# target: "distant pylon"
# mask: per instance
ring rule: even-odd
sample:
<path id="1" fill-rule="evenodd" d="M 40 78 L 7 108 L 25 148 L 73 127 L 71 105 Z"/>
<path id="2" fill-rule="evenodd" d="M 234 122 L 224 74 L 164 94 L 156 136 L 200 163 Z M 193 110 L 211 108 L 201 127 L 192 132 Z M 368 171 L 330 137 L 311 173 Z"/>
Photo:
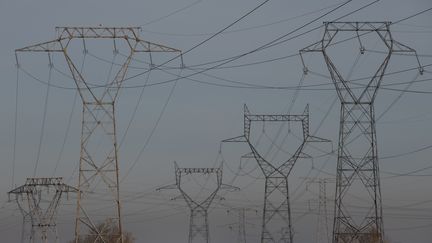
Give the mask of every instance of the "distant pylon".
<path id="1" fill-rule="evenodd" d="M 328 212 L 327 203 L 329 199 L 327 196 L 327 183 L 334 182 L 334 178 L 309 178 L 306 184 L 317 184 L 319 189 L 318 196 L 318 201 L 317 224 L 317 232 L 315 242 L 318 243 L 327 243 L 331 242 L 331 240 L 328 222 Z"/>
<path id="2" fill-rule="evenodd" d="M 119 176 L 118 147 L 116 131 L 116 121 L 115 102 L 126 76 L 130 64 L 136 53 L 169 52 L 182 54 L 180 50 L 143 40 L 139 37 L 140 27 L 57 27 L 58 37 L 54 40 L 17 49 L 16 52 L 40 52 L 59 53 L 63 55 L 80 94 L 83 106 L 82 115 L 80 164 L 79 168 L 78 191 L 75 226 L 75 242 L 79 243 L 81 239 L 91 237 L 98 241 L 107 242 L 109 237 L 115 237 L 115 242 L 123 243 L 123 238 L 121 218 L 121 205 L 119 185 Z M 96 85 L 88 81 L 78 69 L 70 55 L 68 47 L 73 40 L 82 41 L 85 54 L 88 50 L 85 44 L 89 39 L 112 40 L 114 52 L 118 52 L 116 41 L 123 41 L 128 51 L 125 59 L 113 79 L 103 84 Z M 117 232 L 108 232 L 98 229 L 98 224 L 102 223 L 103 229 L 109 222 L 113 223 Z M 99 213 L 100 205 L 93 202 L 107 202 L 104 214 Z"/>
<path id="3" fill-rule="evenodd" d="M 424 73 L 415 50 L 393 39 L 390 29 L 391 22 L 325 22 L 325 31 L 321 40 L 299 51 L 304 68 L 304 73 L 307 74 L 308 70 L 301 55 L 306 52 L 318 52 L 322 53 L 334 85 L 341 103 L 339 140 L 336 181 L 335 208 L 333 235 L 333 243 L 367 243 L 371 242 L 384 243 L 384 235 L 381 190 L 380 184 L 376 130 L 375 121 L 374 102 L 392 53 L 407 53 L 414 54 L 419 65 L 419 72 Z M 328 49 L 348 40 L 358 40 L 360 47 L 360 54 L 364 54 L 366 49 L 362 41 L 362 36 L 369 33 L 373 34 L 382 41 L 386 50 L 384 59 L 366 83 L 353 82 L 349 77 L 343 77 L 337 68 L 328 52 Z M 360 213 L 354 213 L 355 208 L 350 206 L 353 202 L 348 199 L 352 195 L 357 195 L 360 191 L 365 195 L 361 202 L 368 202 L 367 209 Z M 349 38 L 336 42 L 335 36 L 342 33 L 350 34 Z M 355 201 L 355 196 L 350 198 Z"/>
<path id="4" fill-rule="evenodd" d="M 223 173 L 222 166 L 218 168 L 179 168 L 175 161 L 175 170 L 176 184 L 165 186 L 157 189 L 158 191 L 168 189 L 177 189 L 182 194 L 175 198 L 183 198 L 190 209 L 190 220 L 188 242 L 191 243 L 209 243 L 210 236 L 209 235 L 208 210 L 220 189 L 231 190 L 239 190 L 238 188 L 228 185 L 222 183 L 222 177 Z M 207 175 L 214 174 L 216 177 L 216 187 L 203 201 L 197 201 L 185 192 L 182 186 L 182 175 L 203 174 Z"/>
<path id="5" fill-rule="evenodd" d="M 256 209 L 248 208 L 240 207 L 242 208 L 232 208 L 228 210 L 228 214 L 229 213 L 232 211 L 236 212 L 238 215 L 238 222 L 236 223 L 229 224 L 230 229 L 237 228 L 237 243 L 246 243 L 246 225 L 250 223 L 247 223 L 246 220 L 246 212 L 251 211 L 253 211 L 257 213 L 257 210 Z"/>
<path id="6" fill-rule="evenodd" d="M 244 107 L 244 128 L 243 135 L 222 141 L 225 142 L 246 142 L 249 146 L 253 155 L 262 171 L 265 177 L 265 187 L 263 213 L 261 239 L 261 243 L 293 243 L 293 234 L 289 196 L 288 178 L 296 162 L 301 158 L 310 158 L 310 156 L 304 153 L 303 150 L 308 142 L 329 142 L 329 140 L 316 137 L 309 134 L 309 109 L 307 105 L 303 113 L 298 115 L 254 115 L 250 113 L 246 105 Z M 253 122 L 297 122 L 301 123 L 303 132 L 302 142 L 291 157 L 278 166 L 273 165 L 271 161 L 266 160 L 257 150 L 250 140 L 251 126 Z"/>
<path id="7" fill-rule="evenodd" d="M 62 182 L 62 178 L 27 178 L 26 183 L 23 185 L 8 192 L 9 195 L 15 195 L 15 199 L 23 216 L 23 224 L 22 229 L 21 242 L 27 242 L 34 243 L 38 242 L 43 243 L 53 242 L 58 243 L 59 239 L 57 234 L 56 219 L 57 210 L 61 200 L 62 194 L 71 192 L 76 193 L 77 189 L 67 185 Z M 30 224 L 30 228 L 29 230 L 26 224 Z"/>

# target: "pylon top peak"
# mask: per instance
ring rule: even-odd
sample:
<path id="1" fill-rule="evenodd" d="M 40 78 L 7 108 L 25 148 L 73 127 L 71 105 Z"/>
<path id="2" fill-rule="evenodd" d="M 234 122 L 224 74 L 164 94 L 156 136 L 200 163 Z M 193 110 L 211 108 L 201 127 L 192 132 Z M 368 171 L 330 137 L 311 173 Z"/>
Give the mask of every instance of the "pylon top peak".
<path id="1" fill-rule="evenodd" d="M 55 28 L 58 33 L 58 38 L 129 38 L 138 39 L 140 30 L 141 32 L 141 27 L 113 27 L 91 26 L 64 26 L 60 27 Z"/>
<path id="2" fill-rule="evenodd" d="M 380 21 L 366 22 L 353 21 L 351 22 L 324 22 L 325 27 L 327 31 L 355 31 L 359 32 L 374 31 L 389 31 L 391 23 L 391 22 L 387 21 L 383 21 L 379 22 Z"/>

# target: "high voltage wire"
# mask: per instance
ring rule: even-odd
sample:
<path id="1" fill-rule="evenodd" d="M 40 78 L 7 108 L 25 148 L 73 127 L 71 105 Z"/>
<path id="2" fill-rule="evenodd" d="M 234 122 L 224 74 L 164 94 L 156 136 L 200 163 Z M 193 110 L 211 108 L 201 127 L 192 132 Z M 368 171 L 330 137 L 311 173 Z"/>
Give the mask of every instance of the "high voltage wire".
<path id="1" fill-rule="evenodd" d="M 120 182 L 123 182 L 125 179 L 136 165 L 147 147 L 161 120 L 170 101 L 175 89 L 177 85 L 177 80 L 172 86 L 166 101 L 160 113 L 154 126 L 146 140 L 143 146 L 139 152 L 136 158 L 132 164 L 127 170 Z M 181 69 L 179 74 L 180 75 L 181 73 Z"/>
<path id="2" fill-rule="evenodd" d="M 221 66 L 243 57 L 261 50 L 290 35 L 300 30 L 333 12 L 351 2 L 353 0 L 349 0 L 328 12 L 301 26 L 296 28 L 288 33 L 281 36 L 251 51 L 244 53 L 233 58 L 229 58 L 229 59 L 221 63 L 216 65 L 188 75 L 185 77 L 190 77 L 213 69 Z M 270 0 L 266 0 L 261 4 L 238 19 L 229 25 L 203 41 L 194 46 L 181 54 L 184 55 L 188 53 L 207 42 L 238 22 L 255 11 Z M 183 56 L 179 55 L 175 57 L 168 60 L 157 66 L 160 67 L 165 65 L 178 58 Z M 142 75 L 149 71 L 145 71 L 127 78 L 123 81 L 125 81 L 132 79 Z M 350 13 L 351 14 L 364 8 L 365 6 Z M 371 4 L 365 5 L 370 6 Z M 349 14 L 342 16 L 344 17 Z M 378 1 L 372 2 L 374 3 Z"/>
<path id="3" fill-rule="evenodd" d="M 192 7 L 202 2 L 204 0 L 197 0 L 183 7 L 171 12 L 170 13 L 163 16 L 157 18 L 153 20 L 151 20 L 141 25 L 141 27 L 143 27 L 160 21 L 168 18 L 183 11 Z"/>
<path id="4" fill-rule="evenodd" d="M 53 178 L 55 174 L 62 158 L 64 150 L 69 133 L 72 121 L 72 119 L 75 108 L 77 102 L 78 94 L 79 96 L 78 91 L 76 91 L 72 102 L 73 103 L 72 106 L 67 122 L 66 131 L 64 137 L 59 154 L 58 155 L 57 159 L 52 175 Z M 80 73 L 83 73 L 84 69 L 84 65 L 86 60 L 87 52 L 85 51 L 81 62 Z"/>
<path id="5" fill-rule="evenodd" d="M 48 107 L 48 100 L 50 92 L 50 87 L 49 85 L 51 81 L 52 71 L 52 62 L 50 54 L 48 54 L 49 62 L 49 66 L 48 83 L 46 91 L 44 104 L 41 128 L 41 129 L 38 148 L 36 158 L 36 160 L 33 173 L 33 177 L 36 177 L 37 170 L 40 159 L 41 150 L 44 136 L 45 132 L 45 126 L 47 113 Z"/>
<path id="6" fill-rule="evenodd" d="M 184 55 L 200 46 L 206 42 L 210 40 L 219 34 L 223 32 L 243 19 L 258 9 L 266 4 L 269 0 L 266 0 L 256 7 L 229 25 L 208 38 L 189 49 L 186 52 L 182 53 Z M 326 16 L 329 13 L 330 13 L 343 6 L 353 0 L 351 0 L 342 4 L 333 10 L 329 12 L 324 15 L 322 16 Z M 125 175 L 128 175 L 132 168 L 138 163 L 138 159 L 137 159 L 128 170 Z M 180 56 L 177 56 L 167 61 L 160 65 L 155 66 L 157 67 L 162 66 L 179 57 Z M 293 33 L 302 28 L 308 25 L 313 22 L 309 22 L 301 27 L 289 33 Z M 139 156 L 141 155 L 146 146 L 146 143 L 145 145 L 141 151 L 140 150 Z M 142 76 L 143 73 L 138 74 Z M 132 76 L 136 78 L 137 75 Z M 176 81 L 175 84 L 177 83 Z M 123 177 L 124 178 L 127 176 Z"/>
<path id="7" fill-rule="evenodd" d="M 396 91 L 401 91 L 401 90 L 396 90 Z M 142 86 L 142 87 L 146 87 L 146 86 Z M 179 77 L 180 75 L 176 77 Z M 424 12 L 427 10 L 423 11 Z M 303 86 L 301 86 L 302 88 Z M 18 83 L 18 82 L 17 82 Z M 18 84 L 17 84 L 18 85 Z M 18 89 L 18 88 L 17 89 Z M 17 92 L 18 92 L 18 91 Z"/>
<path id="8" fill-rule="evenodd" d="M 234 30 L 228 30 L 223 33 L 224 34 L 234 33 L 257 29 L 274 25 L 290 21 L 313 14 L 317 13 L 322 11 L 336 6 L 340 4 L 338 2 L 337 4 L 333 4 L 322 8 L 317 10 L 312 11 L 295 16 L 272 22 L 264 24 L 257 25 L 243 28 L 239 28 Z M 170 36 L 181 36 L 185 37 L 204 36 L 209 36 L 215 34 L 214 32 L 212 33 L 205 33 L 191 34 L 169 33 L 147 30 L 143 30 L 143 32 L 153 33 L 156 34 Z"/>
<path id="9" fill-rule="evenodd" d="M 223 79 L 221 80 L 228 82 L 238 83 L 242 83 L 247 86 L 226 85 L 209 82 L 204 81 L 184 76 L 180 76 L 181 79 L 186 79 L 198 83 L 214 86 L 230 88 L 249 89 L 289 90 L 298 90 L 321 91 L 328 91 L 335 90 L 332 88 L 315 88 L 313 87 L 331 86 L 334 84 L 328 83 L 322 83 L 306 85 L 296 86 L 267 86 L 250 84 L 231 80 Z M 156 69 L 176 77 L 176 78 L 149 84 L 145 85 L 141 85 L 125 86 L 121 89 L 130 89 L 163 85 L 174 82 L 180 78 L 176 75 L 163 69 L 153 68 L 152 70 Z M 26 75 L 32 79 L 42 84 L 47 85 L 56 88 L 70 90 L 76 90 L 76 88 L 56 85 L 52 84 L 48 84 L 48 82 L 41 79 L 33 75 L 22 67 L 18 68 Z M 388 86 L 393 86 L 405 84 L 412 82 L 411 80 L 406 82 L 402 82 L 391 84 L 383 84 L 381 88 L 385 90 L 396 91 L 401 91 L 400 89 L 386 88 Z M 412 68 L 403 69 L 396 71 L 387 73 L 382 76 L 387 76 L 415 70 L 419 70 L 417 66 Z M 411 93 L 428 94 L 432 93 L 432 91 L 406 90 L 406 92 Z M 317 73 L 310 70 L 309 69 L 309 73 L 316 75 L 321 77 L 330 78 L 329 76 Z M 346 82 L 353 82 L 368 79 L 371 77 L 362 77 Z M 430 81 L 430 79 L 421 79 L 413 82 L 419 82 Z M 421 65 L 422 68 L 424 68 L 432 66 L 432 64 Z M 58 72 L 65 74 L 60 71 L 54 66 L 53 69 Z M 93 88 L 95 89 L 105 87 L 101 85 L 101 86 Z M 215 75 L 214 78 L 221 79 Z M 71 78 L 70 75 L 66 77 Z M 425 73 L 429 73 L 427 70 Z"/>

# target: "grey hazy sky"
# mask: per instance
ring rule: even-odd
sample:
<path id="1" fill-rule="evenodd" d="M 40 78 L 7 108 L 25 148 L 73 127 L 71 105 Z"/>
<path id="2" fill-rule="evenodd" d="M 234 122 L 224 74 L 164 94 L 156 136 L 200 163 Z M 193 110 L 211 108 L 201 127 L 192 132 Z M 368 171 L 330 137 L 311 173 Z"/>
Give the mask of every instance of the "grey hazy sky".
<path id="1" fill-rule="evenodd" d="M 173 182 L 174 159 L 183 167 L 216 167 L 222 159 L 218 153 L 221 140 L 242 134 L 243 103 L 247 104 L 252 112 L 265 113 L 285 113 L 292 103 L 292 113 L 302 112 L 306 104 L 310 104 L 312 132 L 320 125 L 317 135 L 333 140 L 333 148 L 337 146 L 339 115 L 339 102 L 332 106 L 336 94 L 331 85 L 317 86 L 325 89 L 300 90 L 250 89 L 241 84 L 224 81 L 218 78 L 264 86 L 297 86 L 302 76 L 302 66 L 298 56 L 265 63 L 212 70 L 192 77 L 195 81 L 184 79 L 179 80 L 151 139 L 141 156 L 137 157 L 155 125 L 174 83 L 147 87 L 135 118 L 120 150 L 121 190 L 125 228 L 136 236 L 138 242 L 187 242 L 188 210 L 182 201 L 169 201 L 174 192 L 156 193 L 153 189 Z M 19 73 L 18 108 L 15 172 L 12 174 L 16 74 L 14 49 L 53 39 L 56 26 L 142 26 L 141 38 L 184 50 L 188 49 L 229 24 L 261 2 L 256 0 L 204 0 L 112 1 L 95 1 L 1 0 L 0 5 L 0 69 L 2 84 L 0 91 L 0 192 L 1 206 L 0 210 L 2 242 L 19 242 L 21 216 L 14 203 L 7 203 L 7 191 L 25 182 L 25 178 L 32 176 L 40 137 L 46 91 L 46 86 L 22 72 Z M 377 123 L 383 202 L 386 235 L 393 243 L 428 243 L 432 237 L 432 194 L 431 190 L 432 170 L 428 169 L 405 176 L 395 176 L 430 166 L 430 149 L 402 156 L 397 156 L 431 145 L 431 94 L 408 92 L 401 94 L 400 90 L 407 88 L 406 82 L 380 91 L 376 103 L 376 117 L 391 107 Z M 300 1 L 272 0 L 264 6 L 223 33 L 184 56 L 185 65 L 189 67 L 245 53 L 297 28 L 326 12 L 343 1 L 304 0 Z M 224 168 L 224 180 L 244 189 L 240 192 L 225 194 L 226 200 L 215 205 L 210 214 L 211 242 L 236 242 L 236 231 L 224 226 L 237 220 L 236 215 L 226 213 L 227 206 L 259 208 L 263 198 L 263 180 L 254 160 L 243 164 L 243 170 L 237 171 L 240 156 L 248 149 L 224 144 L 222 154 L 226 161 Z M 335 172 L 336 159 L 334 155 L 322 156 L 322 151 L 310 150 L 317 157 L 313 161 L 305 160 L 297 165 L 290 179 L 296 243 L 307 243 L 315 240 L 316 224 L 316 203 L 310 200 L 317 197 L 316 186 L 309 186 L 308 191 L 301 177 L 331 177 Z M 52 176 L 63 141 L 74 98 L 74 90 L 50 88 L 45 130 L 37 176 Z M 423 65 L 432 64 L 432 11 L 392 26 L 395 39 L 417 50 Z M 342 19 L 346 21 L 396 21 L 431 7 L 431 0 L 384 0 Z M 75 169 L 79 159 L 80 112 L 81 105 L 78 99 L 72 117 L 70 130 L 55 176 L 62 176 L 72 185 L 78 184 Z M 320 39 L 322 35 L 322 28 L 301 37 L 244 57 L 224 66 L 233 66 L 252 63 L 295 54 L 303 47 Z M 96 79 L 104 79 L 113 52 L 96 45 L 89 47 L 85 72 Z M 118 133 L 122 138 L 142 88 L 122 90 L 118 103 Z M 21 67 L 44 82 L 48 79 L 48 62 L 45 54 L 19 54 Z M 72 196 L 60 209 L 58 218 L 61 242 L 72 239 L 75 200 Z M 306 27 L 294 35 L 321 25 L 323 21 L 333 20 L 372 1 L 355 0 L 344 7 Z M 248 213 L 248 242 L 259 242 L 260 211 Z M 416 67 L 414 58 L 395 56 L 389 63 L 388 73 Z M 309 55 L 306 59 L 311 69 L 321 74 L 328 75 L 320 55 Z M 386 77 L 382 84 L 395 84 L 412 80 L 416 73 L 412 71 Z M 73 88 L 73 81 L 54 70 L 51 83 Z M 330 79 L 312 74 L 305 77 L 304 85 L 330 83 Z M 175 77 L 159 71 L 150 74 L 149 83 L 158 83 Z M 417 82 L 408 87 L 409 90 L 432 91 L 431 82 Z M 371 64 L 367 62 L 355 73 L 354 77 L 370 76 Z M 67 69 L 60 56 L 54 56 L 54 65 L 67 74 Z M 135 60 L 129 75 L 137 74 L 145 65 Z M 124 83 L 131 86 L 145 83 L 144 75 Z M 426 72 L 416 80 L 431 79 L 432 68 L 426 67 Z M 333 198 L 333 184 L 329 184 L 328 197 Z M 381 48 L 373 41 L 369 49 L 374 50 Z M 329 152 L 330 146 L 322 145 L 319 149 Z M 179 61 L 173 61 L 167 66 L 178 67 Z M 331 217 L 334 203 L 328 202 Z M 163 56 L 154 60 L 161 62 L 169 57 Z M 191 70 L 183 70 L 183 75 L 192 74 Z M 177 74 L 178 69 L 169 69 L 170 73 Z M 124 177 L 136 160 L 134 168 Z M 220 84 L 237 87 L 221 87 Z M 285 147 L 293 148 L 288 142 Z"/>

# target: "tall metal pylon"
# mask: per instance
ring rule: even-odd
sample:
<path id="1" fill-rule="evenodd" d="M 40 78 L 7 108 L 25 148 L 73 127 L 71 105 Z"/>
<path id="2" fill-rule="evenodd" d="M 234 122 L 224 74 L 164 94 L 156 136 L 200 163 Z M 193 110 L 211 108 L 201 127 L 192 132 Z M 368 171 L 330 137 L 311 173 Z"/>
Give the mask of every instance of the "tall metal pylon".
<path id="1" fill-rule="evenodd" d="M 55 178 L 27 178 L 25 184 L 14 189 L 8 192 L 9 196 L 15 195 L 15 200 L 23 216 L 23 222 L 21 240 L 22 243 L 26 242 L 33 243 L 39 242 L 42 243 L 49 243 L 47 242 L 59 243 L 59 238 L 57 233 L 56 220 L 57 210 L 61 200 L 63 193 L 76 193 L 79 191 L 75 188 L 67 185 L 62 182 L 62 178 L 57 177 Z M 26 231 L 30 229 L 30 233 Z"/>
<path id="2" fill-rule="evenodd" d="M 391 22 L 324 22 L 325 28 L 323 39 L 299 51 L 306 75 L 308 71 L 302 56 L 305 52 L 318 52 L 322 53 L 334 85 L 341 103 L 339 139 L 336 182 L 335 207 L 333 234 L 333 243 L 355 243 L 374 242 L 383 243 L 384 237 L 381 190 L 380 183 L 374 105 L 376 96 L 390 59 L 393 53 L 413 53 L 417 59 L 421 75 L 423 71 L 415 50 L 393 39 L 390 29 Z M 378 68 L 367 82 L 360 85 L 343 76 L 337 68 L 328 52 L 328 49 L 348 40 L 357 39 L 360 45 L 360 54 L 364 54 L 367 49 L 363 46 L 362 35 L 373 34 L 382 41 L 386 49 L 384 60 L 380 63 Z M 360 200 L 368 202 L 368 210 L 363 211 L 360 216 L 354 215 L 352 206 L 353 202 L 347 198 L 351 195 L 357 195 L 361 192 L 366 196 Z M 335 36 L 342 33 L 346 33 L 351 35 L 349 39 L 337 42 Z"/>
<path id="3" fill-rule="evenodd" d="M 176 184 L 165 186 L 157 189 L 157 190 L 176 189 L 182 194 L 175 198 L 183 198 L 190 209 L 190 221 L 188 241 L 190 243 L 210 243 L 208 216 L 208 210 L 215 198 L 218 197 L 218 193 L 220 189 L 229 190 L 239 190 L 239 188 L 228 185 L 222 183 L 223 170 L 222 165 L 218 168 L 180 168 L 175 161 L 175 172 Z M 182 186 L 182 175 L 201 174 L 207 175 L 214 174 L 216 177 L 216 187 L 203 201 L 198 201 L 187 194 Z"/>
<path id="4" fill-rule="evenodd" d="M 317 202 L 318 202 L 317 220 L 316 243 L 329 243 L 331 240 L 329 228 L 328 217 L 328 212 L 327 203 L 329 199 L 327 196 L 327 183 L 334 182 L 334 178 L 309 178 L 306 185 L 313 184 L 317 184 L 319 189 Z"/>
<path id="5" fill-rule="evenodd" d="M 123 243 L 123 238 L 121 218 L 121 206 L 119 186 L 119 170 L 117 137 L 116 135 L 115 102 L 133 57 L 135 53 L 170 52 L 182 54 L 180 50 L 143 40 L 139 37 L 140 27 L 57 27 L 57 39 L 17 49 L 16 52 L 38 52 L 59 53 L 63 55 L 74 80 L 82 100 L 83 107 L 82 112 L 81 147 L 80 157 L 77 204 L 75 230 L 75 242 L 78 243 L 83 239 L 90 237 L 96 241 L 106 242 L 108 237 L 114 237 L 116 242 Z M 68 52 L 68 48 L 74 40 L 82 40 L 85 52 L 87 52 L 85 41 L 90 39 L 111 40 L 114 45 L 114 51 L 117 51 L 116 41 L 124 41 L 129 53 L 113 79 L 95 89 L 93 83 L 87 81 L 79 70 Z M 110 202 L 108 206 L 104 208 L 103 218 L 94 206 L 95 201 L 104 201 Z M 118 232 L 105 232 L 105 225 L 98 227 L 99 222 L 105 224 L 111 222 Z M 107 144 L 103 148 L 98 145 Z M 94 188 L 98 188 L 97 193 Z"/>
<path id="6" fill-rule="evenodd" d="M 303 150 L 308 142 L 329 142 L 329 140 L 316 137 L 309 134 L 309 109 L 307 105 L 302 114 L 296 115 L 273 115 L 251 114 L 245 104 L 244 109 L 244 128 L 243 135 L 222 141 L 225 142 L 244 142 L 248 144 L 252 152 L 253 156 L 256 160 L 265 177 L 265 187 L 262 225 L 261 242 L 264 243 L 293 243 L 293 232 L 291 218 L 291 212 L 289 196 L 289 190 L 288 177 L 297 161 L 301 158 L 310 158 L 310 156 L 304 153 Z M 251 126 L 253 122 L 280 122 L 284 123 L 295 122 L 300 122 L 302 127 L 303 133 L 302 142 L 291 157 L 278 166 L 274 165 L 271 161 L 266 160 L 257 150 L 250 140 Z"/>

